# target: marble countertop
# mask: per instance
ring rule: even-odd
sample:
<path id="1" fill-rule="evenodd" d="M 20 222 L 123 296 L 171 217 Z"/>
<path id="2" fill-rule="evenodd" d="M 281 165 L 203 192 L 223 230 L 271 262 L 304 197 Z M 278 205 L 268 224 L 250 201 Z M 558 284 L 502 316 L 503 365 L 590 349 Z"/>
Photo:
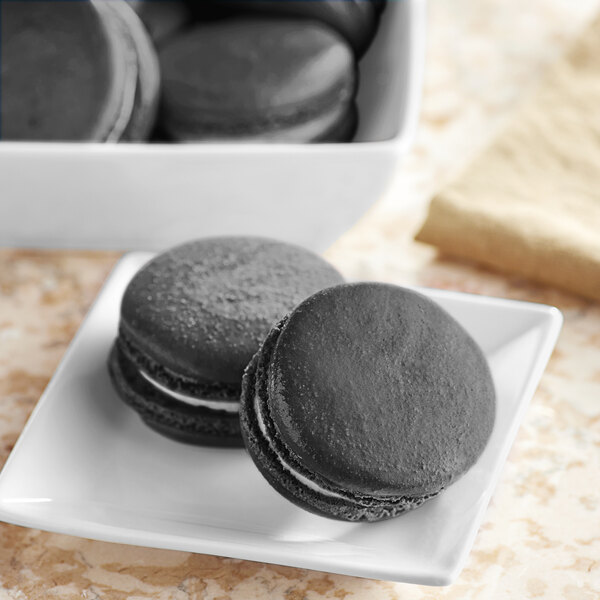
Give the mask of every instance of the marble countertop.
<path id="1" fill-rule="evenodd" d="M 415 145 L 385 197 L 326 254 L 346 275 L 554 304 L 564 312 L 565 323 L 556 349 L 518 435 L 464 571 L 454 586 L 437 588 L 382 582 L 218 557 L 111 544 L 0 524 L 0 598 L 128 599 L 197 600 L 255 599 L 316 600 L 320 599 L 479 600 L 495 598 L 593 600 L 600 596 L 600 306 L 552 289 L 480 269 L 474 265 L 437 256 L 434 250 L 411 239 L 422 219 L 428 198 L 481 148 L 509 116 L 527 89 L 600 7 L 600 0 L 528 0 L 431 0 L 429 14 L 429 44 L 422 120 Z M 0 250 L 0 464 L 4 463 L 26 421 L 107 274 L 118 258 L 117 253 L 6 250 Z"/>

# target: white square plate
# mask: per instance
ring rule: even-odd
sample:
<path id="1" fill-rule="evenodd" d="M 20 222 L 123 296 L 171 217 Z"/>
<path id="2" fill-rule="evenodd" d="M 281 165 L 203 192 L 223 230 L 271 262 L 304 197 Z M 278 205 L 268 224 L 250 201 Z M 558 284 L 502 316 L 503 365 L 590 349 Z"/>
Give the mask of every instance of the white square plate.
<path id="1" fill-rule="evenodd" d="M 278 495 L 261 476 L 243 449 L 216 449 L 188 446 L 162 437 L 146 427 L 134 412 L 121 402 L 111 387 L 105 362 L 117 329 L 121 296 L 129 280 L 151 254 L 134 253 L 123 258 L 109 278 L 34 411 L 0 475 L 0 519 L 20 525 L 102 540 L 214 554 L 366 577 L 434 585 L 451 584 L 463 566 L 520 423 L 556 341 L 563 318 L 554 307 L 434 290 L 420 290 L 444 307 L 473 335 L 487 355 L 497 390 L 497 418 L 491 440 L 481 458 L 468 473 L 439 496 L 418 509 L 389 521 L 372 524 L 353 524 L 334 521 L 305 512 Z"/>

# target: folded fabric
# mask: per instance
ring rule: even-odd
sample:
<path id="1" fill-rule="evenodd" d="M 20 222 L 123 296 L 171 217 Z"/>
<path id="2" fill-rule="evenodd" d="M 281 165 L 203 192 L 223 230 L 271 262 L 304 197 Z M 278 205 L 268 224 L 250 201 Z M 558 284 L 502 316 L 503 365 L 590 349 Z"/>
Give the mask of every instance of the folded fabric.
<path id="1" fill-rule="evenodd" d="M 582 36 L 567 55 L 552 68 L 509 126 L 482 155 L 477 158 L 462 176 L 433 199 L 427 219 L 416 239 L 436 246 L 448 254 L 468 258 L 504 271 L 525 276 L 534 280 L 555 285 L 600 301 L 600 18 Z"/>

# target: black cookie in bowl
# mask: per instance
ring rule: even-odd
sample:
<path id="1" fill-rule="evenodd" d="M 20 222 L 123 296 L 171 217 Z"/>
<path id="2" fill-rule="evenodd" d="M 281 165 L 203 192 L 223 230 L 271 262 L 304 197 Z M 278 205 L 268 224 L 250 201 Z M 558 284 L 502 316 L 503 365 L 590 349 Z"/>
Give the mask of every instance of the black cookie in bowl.
<path id="1" fill-rule="evenodd" d="M 161 120 L 162 129 L 167 136 L 178 141 L 229 141 L 292 142 L 345 141 L 352 137 L 358 120 L 354 100 L 357 83 L 357 72 L 352 50 L 341 36 L 326 26 L 316 22 L 289 19 L 247 16 L 221 20 L 197 25 L 162 47 L 159 56 L 163 81 Z"/>
<path id="2" fill-rule="evenodd" d="M 353 49 L 357 57 L 361 57 L 367 49 L 373 38 L 377 29 L 379 14 L 383 8 L 384 0 L 211 0 L 212 4 L 227 8 L 231 10 L 288 16 L 318 21 L 326 24 L 339 33 L 346 39 Z"/>
<path id="3" fill-rule="evenodd" d="M 31 0 L 12 0 L 0 3 L 2 82 L 0 112 L 0 139 L 19 141 L 81 141 L 114 142 L 123 140 L 140 141 L 147 138 L 154 124 L 158 102 L 159 78 L 158 59 L 148 36 L 137 16 L 123 0 L 102 1 L 54 2 Z"/>
<path id="4" fill-rule="evenodd" d="M 424 504 L 465 473 L 480 456 L 491 434 L 495 416 L 495 390 L 485 356 L 467 332 L 445 311 L 421 294 L 395 286 L 375 283 L 338 285 L 321 291 L 304 301 L 272 331 L 248 367 L 244 379 L 240 417 L 246 445 L 259 470 L 276 490 L 299 506 L 323 516 L 350 521 L 375 521 L 390 518 Z"/>
<path id="5" fill-rule="evenodd" d="M 242 373 L 272 325 L 300 301 L 322 288 L 340 283 L 343 278 L 332 266 L 315 254 L 296 246 L 261 238 L 239 237 L 223 237 L 194 241 L 160 254 L 141 269 L 128 285 L 122 300 L 119 334 L 110 355 L 109 368 L 114 386 L 124 401 L 137 411 L 150 427 L 176 440 L 207 445 L 241 445 L 238 412 Z"/>

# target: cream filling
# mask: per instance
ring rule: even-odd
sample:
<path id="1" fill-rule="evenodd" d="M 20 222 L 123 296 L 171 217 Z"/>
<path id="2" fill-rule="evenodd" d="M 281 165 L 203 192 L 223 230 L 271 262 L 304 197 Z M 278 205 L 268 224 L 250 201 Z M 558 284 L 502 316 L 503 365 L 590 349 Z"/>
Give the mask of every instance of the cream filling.
<path id="1" fill-rule="evenodd" d="M 256 416 L 261 432 L 282 466 L 287 471 L 299 482 L 310 489 L 326 496 L 339 498 L 347 500 L 347 498 L 340 494 L 331 491 L 320 486 L 297 471 L 282 459 L 277 453 L 267 433 L 266 426 L 260 408 L 260 402 L 258 393 L 255 393 L 254 400 L 254 407 Z"/>
<path id="2" fill-rule="evenodd" d="M 189 405 L 197 407 L 204 407 L 209 409 L 231 413 L 239 413 L 239 401 L 223 401 L 199 398 L 173 391 L 159 383 L 142 370 L 138 372 L 154 387 L 170 397 L 176 400 Z"/>

